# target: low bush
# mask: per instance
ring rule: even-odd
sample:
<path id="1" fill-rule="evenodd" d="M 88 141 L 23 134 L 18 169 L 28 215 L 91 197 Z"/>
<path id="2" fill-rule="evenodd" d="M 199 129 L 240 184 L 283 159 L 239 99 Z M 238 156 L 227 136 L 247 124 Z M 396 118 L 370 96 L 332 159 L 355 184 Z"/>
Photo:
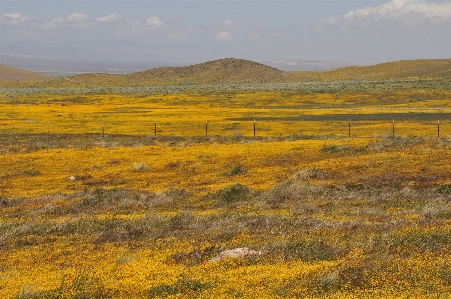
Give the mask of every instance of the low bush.
<path id="1" fill-rule="evenodd" d="M 198 293 L 202 292 L 212 287 L 212 283 L 206 282 L 202 282 L 198 280 L 192 280 L 182 276 L 177 279 L 177 281 L 173 284 L 162 284 L 152 288 L 148 292 L 148 298 L 164 298 L 175 295 L 179 294 L 183 296 L 187 296 L 194 297 Z"/>

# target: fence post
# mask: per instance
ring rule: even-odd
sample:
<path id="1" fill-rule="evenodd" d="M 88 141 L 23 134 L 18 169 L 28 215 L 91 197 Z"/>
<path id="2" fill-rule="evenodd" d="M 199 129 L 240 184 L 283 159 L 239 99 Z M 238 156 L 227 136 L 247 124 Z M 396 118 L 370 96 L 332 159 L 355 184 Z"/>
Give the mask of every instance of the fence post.
<path id="1" fill-rule="evenodd" d="M 436 137 L 440 137 L 440 120 L 438 120 L 437 126 L 437 130 L 438 136 Z"/>
<path id="2" fill-rule="evenodd" d="M 392 131 L 393 136 L 395 133 L 395 121 L 393 118 Z"/>
<path id="3" fill-rule="evenodd" d="M 256 121 L 254 118 L 253 129 L 253 134 L 255 138 L 256 135 Z"/>
<path id="4" fill-rule="evenodd" d="M 348 138 L 352 137 L 351 136 L 351 122 L 349 118 L 348 125 Z"/>

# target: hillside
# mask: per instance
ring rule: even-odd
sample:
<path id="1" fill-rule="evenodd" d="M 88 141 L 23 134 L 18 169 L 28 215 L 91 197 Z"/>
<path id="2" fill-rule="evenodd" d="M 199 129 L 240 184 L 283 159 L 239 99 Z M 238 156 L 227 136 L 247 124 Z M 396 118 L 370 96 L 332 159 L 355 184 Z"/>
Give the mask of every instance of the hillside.
<path id="1" fill-rule="evenodd" d="M 287 72 L 258 63 L 246 60 L 227 58 L 184 67 L 165 67 L 152 69 L 127 75 L 99 74 L 85 74 L 66 78 L 82 85 L 91 86 L 131 86 L 154 85 L 190 85 L 223 84 L 284 82 L 322 81 L 369 80 L 391 78 L 426 77 L 436 77 L 451 76 L 451 59 L 419 60 L 410 60 L 391 62 L 368 66 L 355 66 L 335 68 L 331 70 L 314 72 L 306 71 Z"/>
<path id="2" fill-rule="evenodd" d="M 37 87 L 86 87 L 121 86 L 182 85 L 240 84 L 245 83 L 253 84 L 260 83 L 295 82 L 330 81 L 369 80 L 399 78 L 432 77 L 451 77 L 451 59 L 436 59 L 410 60 L 391 62 L 368 66 L 352 66 L 336 68 L 331 70 L 314 72 L 310 71 L 299 71 L 287 72 L 259 63 L 241 59 L 228 58 L 182 67 L 166 67 L 156 68 L 130 74 L 112 74 L 96 73 L 84 74 L 57 79 L 44 75 L 0 65 L 1 83 L 11 85 L 11 84 L 30 85 Z M 30 80 L 34 83 L 23 83 Z"/>
<path id="3" fill-rule="evenodd" d="M 0 64 L 0 82 L 29 82 L 42 81 L 54 79 L 53 77 L 41 74 L 28 71 L 15 68 Z"/>
<path id="4" fill-rule="evenodd" d="M 367 66 L 355 66 L 343 67 L 321 72 L 306 72 L 300 71 L 290 73 L 290 80 L 315 81 L 329 81 L 352 80 L 370 80 L 388 78 L 427 77 L 436 77 L 451 76 L 451 59 L 424 59 L 420 60 L 407 60 L 391 62 Z"/>
<path id="5" fill-rule="evenodd" d="M 283 71 L 255 62 L 239 59 L 227 58 L 193 65 L 184 67 L 165 67 L 152 69 L 127 75 L 97 74 L 86 74 L 69 77 L 70 80 L 91 86 L 110 86 L 125 85 L 129 86 L 150 85 L 188 85 L 217 84 L 258 83 L 279 82 L 284 81 L 287 73 Z"/>

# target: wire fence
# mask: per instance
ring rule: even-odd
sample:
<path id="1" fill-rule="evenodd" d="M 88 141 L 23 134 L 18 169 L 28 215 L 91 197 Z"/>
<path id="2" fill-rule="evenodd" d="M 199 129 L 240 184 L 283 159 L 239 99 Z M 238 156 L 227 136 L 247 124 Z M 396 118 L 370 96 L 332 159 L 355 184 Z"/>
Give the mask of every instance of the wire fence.
<path id="1" fill-rule="evenodd" d="M 300 135 L 333 135 L 347 137 L 375 137 L 390 134 L 402 136 L 421 136 L 442 137 L 451 136 L 451 121 L 445 120 L 408 121 L 394 119 L 390 121 L 360 120 L 349 119 L 345 120 L 309 121 L 299 120 L 295 121 L 259 120 L 244 120 L 226 121 L 222 120 L 164 121 L 150 121 L 141 119 L 124 121 L 109 119 L 102 120 L 96 119 L 80 121 L 65 120 L 51 121 L 37 121 L 29 122 L 21 120 L 11 120 L 0 124 L 0 134 L 5 135 L 30 134 L 88 134 L 111 135 L 146 135 L 192 137 L 201 136 L 228 136 L 235 135 L 261 137 L 278 137 Z"/>

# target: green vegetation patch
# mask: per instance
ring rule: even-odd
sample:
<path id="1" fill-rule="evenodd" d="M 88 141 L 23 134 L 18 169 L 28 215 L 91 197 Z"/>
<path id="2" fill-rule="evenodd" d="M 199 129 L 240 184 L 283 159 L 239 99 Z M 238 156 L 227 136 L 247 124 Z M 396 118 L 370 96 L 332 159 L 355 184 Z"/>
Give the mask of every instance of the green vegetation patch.
<path id="1" fill-rule="evenodd" d="M 179 277 L 174 284 L 161 284 L 155 287 L 151 288 L 148 292 L 148 298 L 165 298 L 170 296 L 179 294 L 184 295 L 188 295 L 193 298 L 196 294 L 208 289 L 212 287 L 212 284 L 208 282 L 202 282 L 198 280 L 191 280 L 184 277 Z"/>

